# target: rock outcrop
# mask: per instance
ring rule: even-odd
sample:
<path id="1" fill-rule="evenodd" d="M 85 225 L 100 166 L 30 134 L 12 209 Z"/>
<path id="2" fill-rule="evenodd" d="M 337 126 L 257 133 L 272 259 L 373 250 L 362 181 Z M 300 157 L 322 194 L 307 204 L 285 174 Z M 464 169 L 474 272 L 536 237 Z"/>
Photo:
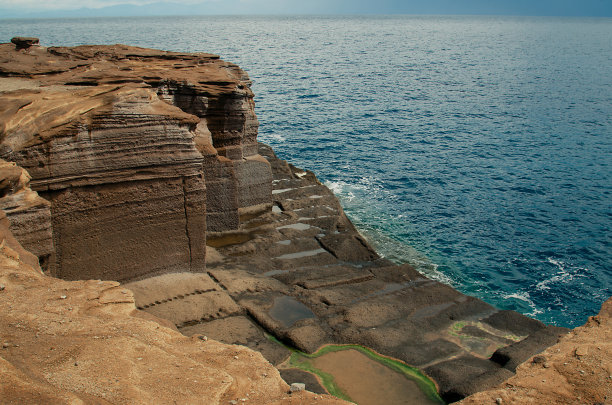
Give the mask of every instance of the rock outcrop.
<path id="1" fill-rule="evenodd" d="M 11 232 L 20 242 L 24 248 L 38 257 L 41 265 L 45 267 L 54 251 L 52 237 L 50 203 L 29 188 L 30 177 L 28 173 L 14 163 L 4 161 L 0 159 L 0 208 L 8 217 Z"/>
<path id="2" fill-rule="evenodd" d="M 475 394 L 459 403 L 462 405 L 501 404 L 608 404 L 612 402 L 612 298 L 603 304 L 599 315 L 590 318 L 584 326 L 575 329 L 560 340 L 558 344 L 549 347 L 541 353 L 528 359 L 517 368 L 516 374 L 496 389 Z"/>
<path id="3" fill-rule="evenodd" d="M 208 278 L 193 282 L 189 274 L 154 277 L 124 285 L 134 292 L 137 306 L 145 311 L 173 322 L 184 335 L 205 334 L 227 343 L 242 344 L 259 351 L 272 363 L 283 369 L 289 352 L 286 348 L 267 339 L 266 332 L 291 346 L 312 353 L 325 344 L 360 344 L 420 368 L 437 383 L 443 398 L 451 402 L 496 385 L 513 375 L 515 364 L 555 343 L 568 330 L 549 326 L 512 311 L 500 311 L 480 300 L 466 296 L 443 284 L 426 278 L 408 265 L 399 266 L 379 257 L 349 221 L 333 193 L 316 179 L 314 174 L 297 168 L 278 158 L 268 146 L 260 144 L 260 154 L 270 161 L 273 175 L 273 209 L 244 216 L 240 230 L 208 234 L 209 247 Z M 293 373 L 283 372 L 290 380 Z"/>
<path id="4" fill-rule="evenodd" d="M 122 46 L 85 46 L 72 48 L 14 47 L 10 44 L 1 44 L 0 51 L 0 156 L 27 169 L 32 177 L 31 188 L 50 201 L 55 252 L 49 263 L 50 274 L 66 279 L 94 278 L 124 281 L 173 272 L 202 272 L 205 268 L 205 232 L 238 228 L 240 212 L 270 204 L 271 176 L 268 162 L 257 154 L 256 138 L 258 123 L 254 113 L 253 97 L 247 75 L 237 67 L 208 54 L 182 54 Z"/>
<path id="5" fill-rule="evenodd" d="M 113 281 L 66 281 L 43 275 L 37 257 L 23 249 L 9 231 L 9 222 L 5 214 L 0 210 L 0 403 L 5 404 L 212 404 L 244 403 L 261 404 L 341 404 L 345 402 L 332 397 L 304 392 L 290 393 L 290 388 L 280 377 L 279 373 L 260 354 L 243 347 L 223 344 L 203 336 L 185 337 L 170 326 L 168 322 L 135 309 L 133 293 Z M 0 198 L 3 207 L 7 200 L 18 201 L 16 209 L 29 210 L 30 202 L 25 198 L 14 199 L 14 194 L 29 192 L 23 188 L 27 174 L 16 166 L 4 167 L 0 172 L 0 185 L 19 184 L 19 188 Z"/>

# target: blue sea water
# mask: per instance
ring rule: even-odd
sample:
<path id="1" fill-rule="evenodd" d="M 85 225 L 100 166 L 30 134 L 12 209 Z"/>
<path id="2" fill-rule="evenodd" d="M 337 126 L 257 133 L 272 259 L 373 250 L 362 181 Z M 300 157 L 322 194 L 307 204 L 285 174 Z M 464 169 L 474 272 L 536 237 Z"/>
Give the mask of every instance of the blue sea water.
<path id="1" fill-rule="evenodd" d="M 0 21 L 0 41 L 7 42 L 15 35 L 38 36 L 44 45 L 74 45 L 90 43 L 118 43 L 180 51 L 214 52 L 246 69 L 254 81 L 261 140 L 272 145 L 280 156 L 314 172 L 339 196 L 348 215 L 383 255 L 395 261 L 414 263 L 422 272 L 499 307 L 516 310 L 549 323 L 573 327 L 583 324 L 612 293 L 612 23 L 612 19 L 440 16 L 310 17 L 200 17 L 9 20 Z"/>

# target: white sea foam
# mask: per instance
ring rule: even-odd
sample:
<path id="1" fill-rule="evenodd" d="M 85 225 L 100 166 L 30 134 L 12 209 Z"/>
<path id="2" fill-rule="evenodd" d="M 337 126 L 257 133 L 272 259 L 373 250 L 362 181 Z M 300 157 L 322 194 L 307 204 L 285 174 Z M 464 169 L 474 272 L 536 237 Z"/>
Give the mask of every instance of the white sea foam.
<path id="1" fill-rule="evenodd" d="M 273 143 L 269 141 L 280 142 L 285 142 L 286 140 L 285 136 L 279 133 L 267 133 L 265 134 L 260 134 L 259 137 L 260 137 L 262 142 L 267 143 Z"/>
<path id="2" fill-rule="evenodd" d="M 543 313 L 543 311 L 537 307 L 535 303 L 532 300 L 529 293 L 525 291 L 516 292 L 509 294 L 502 294 L 502 298 L 505 300 L 517 300 L 522 301 L 528 304 L 532 311 L 526 314 L 527 315 L 533 317 L 539 314 Z"/>
<path id="3" fill-rule="evenodd" d="M 551 284 L 567 284 L 571 282 L 578 277 L 583 277 L 583 275 L 578 273 L 584 272 L 588 273 L 588 269 L 583 268 L 579 267 L 573 267 L 565 262 L 553 259 L 554 258 L 547 258 L 547 262 L 553 265 L 558 269 L 555 275 L 545 280 L 541 281 L 536 285 L 536 289 L 542 291 L 551 289 Z"/>

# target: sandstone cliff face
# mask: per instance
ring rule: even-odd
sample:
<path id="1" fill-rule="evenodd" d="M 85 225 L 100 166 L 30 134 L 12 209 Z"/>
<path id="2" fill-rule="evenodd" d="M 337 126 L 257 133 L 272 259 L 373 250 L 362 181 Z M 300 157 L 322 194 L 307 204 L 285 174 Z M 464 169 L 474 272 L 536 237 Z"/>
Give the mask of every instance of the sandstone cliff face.
<path id="1" fill-rule="evenodd" d="M 271 177 L 269 164 L 257 154 L 256 139 L 258 123 L 255 116 L 248 78 L 237 66 L 219 60 L 215 55 L 170 53 L 124 46 L 85 46 L 73 48 L 52 48 L 32 47 L 18 50 L 10 44 L 2 44 L 0 50 L 0 156 L 16 162 L 30 172 L 32 188 L 50 201 L 55 252 L 50 261 L 49 273 L 70 280 L 90 278 L 124 281 L 170 272 L 204 272 L 206 230 L 217 231 L 238 228 L 240 209 L 270 203 Z"/>
<path id="2" fill-rule="evenodd" d="M 38 266 L 37 257 L 24 250 L 9 231 L 9 221 L 0 210 L 0 402 L 4 404 L 212 404 L 244 403 L 261 404 L 341 404 L 345 402 L 330 397 L 304 392 L 289 394 L 289 388 L 277 372 L 260 354 L 240 346 L 227 345 L 199 336 L 187 338 L 174 329 L 166 327 L 167 322 L 136 310 L 132 293 L 114 281 L 65 281 L 44 275 Z M 26 173 L 16 166 L 3 163 L 0 169 L 0 184 L 7 193 L 0 200 L 4 207 L 8 201 L 18 201 L 12 208 L 27 211 L 35 197 L 15 198 L 15 194 L 34 193 L 25 186 Z M 15 190 L 5 185 L 20 185 Z"/>
<path id="3" fill-rule="evenodd" d="M 13 163 L 0 160 L 0 197 L 0 208 L 9 219 L 11 232 L 21 241 L 22 246 L 37 256 L 43 266 L 47 265 L 49 258 L 54 251 L 52 237 L 50 203 L 29 188 L 30 177 L 27 172 Z"/>

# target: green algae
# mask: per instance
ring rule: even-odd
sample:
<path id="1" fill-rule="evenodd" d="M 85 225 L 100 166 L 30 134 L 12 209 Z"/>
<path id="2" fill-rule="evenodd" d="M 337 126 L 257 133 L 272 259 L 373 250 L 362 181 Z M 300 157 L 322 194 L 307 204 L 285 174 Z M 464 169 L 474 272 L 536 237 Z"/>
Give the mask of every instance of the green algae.
<path id="1" fill-rule="evenodd" d="M 469 326 L 473 326 L 485 332 L 498 337 L 510 340 L 517 342 L 522 340 L 527 336 L 519 336 L 511 334 L 503 333 L 495 329 L 480 322 L 475 321 L 471 322 L 467 321 L 459 321 L 454 323 L 450 326 L 448 331 L 449 335 L 460 338 L 470 337 L 475 339 L 475 337 L 467 335 L 462 335 L 461 333 L 464 327 Z"/>
<path id="2" fill-rule="evenodd" d="M 321 383 L 330 394 L 334 396 L 348 401 L 352 401 L 350 397 L 339 388 L 335 381 L 334 376 L 330 374 L 318 369 L 312 364 L 311 360 L 322 356 L 329 353 L 346 350 L 354 350 L 359 352 L 371 359 L 387 367 L 397 373 L 414 382 L 430 401 L 435 404 L 446 404 L 439 395 L 435 383 L 420 370 L 418 368 L 412 367 L 401 361 L 381 355 L 366 347 L 352 344 L 334 345 L 327 345 L 321 348 L 313 354 L 304 353 L 296 349 L 285 345 L 269 334 L 268 339 L 282 345 L 292 352 L 287 364 L 292 368 L 296 368 L 313 374 L 317 376 Z"/>

